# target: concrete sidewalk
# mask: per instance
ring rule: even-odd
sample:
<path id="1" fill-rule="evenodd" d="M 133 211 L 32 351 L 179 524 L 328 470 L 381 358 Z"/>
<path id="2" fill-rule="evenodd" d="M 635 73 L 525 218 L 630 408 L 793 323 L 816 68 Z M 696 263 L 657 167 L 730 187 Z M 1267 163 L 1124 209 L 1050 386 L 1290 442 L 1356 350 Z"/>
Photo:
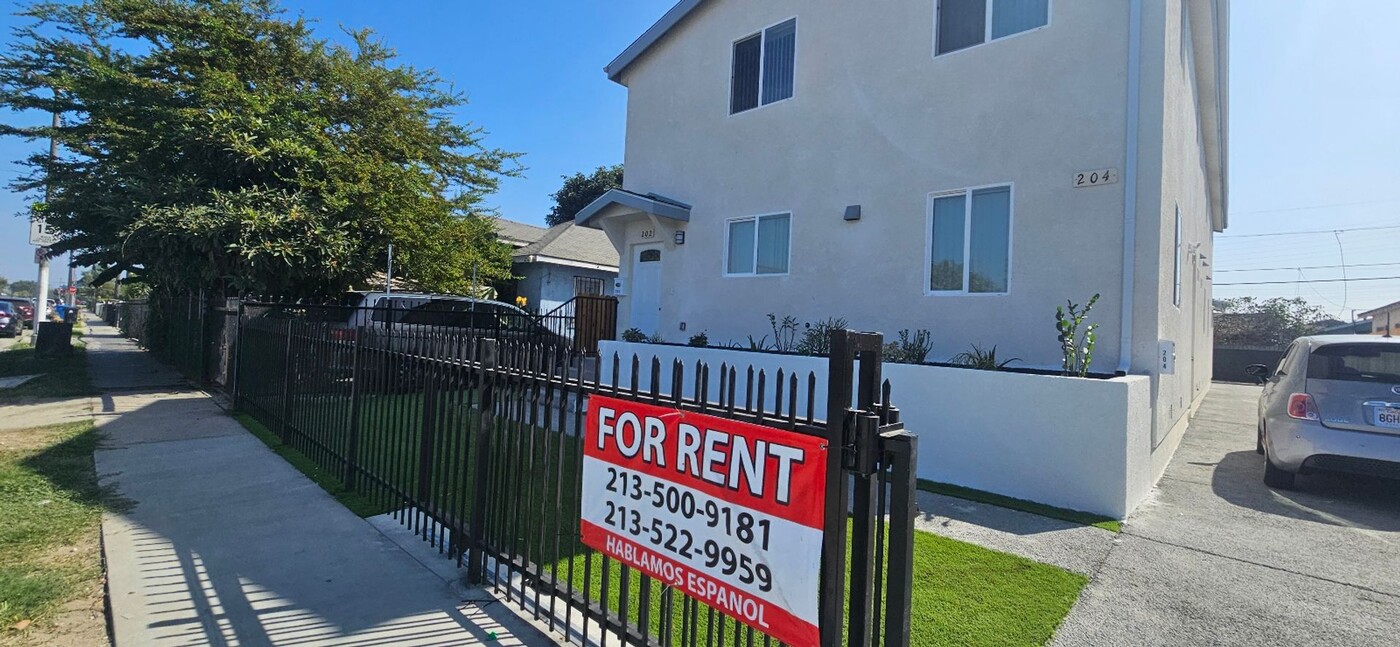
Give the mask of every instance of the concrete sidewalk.
<path id="1" fill-rule="evenodd" d="M 103 529 L 114 642 L 119 647 L 142 645 L 552 645 L 557 644 L 484 592 L 463 587 L 451 569 L 430 569 L 366 521 L 353 514 L 228 417 L 208 395 L 185 386 L 169 369 L 98 321 L 89 320 L 88 352 L 94 380 L 105 391 L 96 417 L 105 441 L 95 457 L 99 479 L 127 503 L 104 515 Z"/>

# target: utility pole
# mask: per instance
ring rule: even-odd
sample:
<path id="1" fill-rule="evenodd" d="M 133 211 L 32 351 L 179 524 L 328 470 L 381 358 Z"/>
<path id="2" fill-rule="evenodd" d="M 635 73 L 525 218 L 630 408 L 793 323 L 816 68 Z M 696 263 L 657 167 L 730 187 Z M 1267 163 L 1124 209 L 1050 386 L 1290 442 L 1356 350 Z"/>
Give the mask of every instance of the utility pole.
<path id="1" fill-rule="evenodd" d="M 35 302 L 35 331 L 37 335 L 39 321 L 47 319 L 47 303 L 49 288 L 49 261 L 46 248 L 41 247 L 36 254 L 39 266 Z M 58 112 L 54 112 L 52 116 L 52 128 L 49 158 L 51 165 L 56 161 L 58 154 L 58 147 L 56 137 L 57 130 L 60 125 L 60 118 Z M 50 170 L 45 189 L 45 197 L 46 207 L 51 198 L 52 183 Z"/>
<path id="2" fill-rule="evenodd" d="M 68 256 L 68 278 L 66 290 L 67 296 L 66 302 L 70 309 L 74 307 L 76 299 L 75 282 L 75 270 L 73 262 L 73 255 L 71 249 Z"/>
<path id="3" fill-rule="evenodd" d="M 388 246 L 388 257 L 386 275 L 386 293 L 392 293 L 393 261 L 393 245 L 391 242 Z"/>

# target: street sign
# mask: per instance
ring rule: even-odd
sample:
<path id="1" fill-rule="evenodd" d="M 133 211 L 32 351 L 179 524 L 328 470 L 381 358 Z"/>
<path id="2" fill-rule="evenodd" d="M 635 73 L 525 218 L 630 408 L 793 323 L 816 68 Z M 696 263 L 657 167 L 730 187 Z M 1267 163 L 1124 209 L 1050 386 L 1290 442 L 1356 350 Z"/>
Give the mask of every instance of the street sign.
<path id="1" fill-rule="evenodd" d="M 795 646 L 817 645 L 821 559 L 825 506 L 827 450 L 822 438 L 688 411 L 595 395 L 589 397 L 583 466 L 581 531 L 583 543 L 783 642 Z"/>
<path id="2" fill-rule="evenodd" d="M 67 293 L 70 294 L 76 294 L 77 290 L 77 286 L 70 285 L 67 289 Z"/>
<path id="3" fill-rule="evenodd" d="M 35 247 L 34 263 L 38 264 L 42 263 L 46 256 L 48 250 L 44 247 Z"/>
<path id="4" fill-rule="evenodd" d="M 41 247 L 47 247 L 53 245 L 59 241 L 57 234 L 49 227 L 44 219 L 35 217 L 31 219 L 30 225 L 29 244 Z"/>

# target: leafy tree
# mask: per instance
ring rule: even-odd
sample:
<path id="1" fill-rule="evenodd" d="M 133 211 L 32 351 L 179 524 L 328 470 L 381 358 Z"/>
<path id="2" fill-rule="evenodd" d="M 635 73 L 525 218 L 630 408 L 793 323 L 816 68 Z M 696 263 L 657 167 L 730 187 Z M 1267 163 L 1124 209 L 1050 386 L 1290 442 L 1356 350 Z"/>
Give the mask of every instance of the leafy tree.
<path id="1" fill-rule="evenodd" d="M 1251 296 L 1216 300 L 1214 305 L 1218 311 L 1214 319 L 1215 339 L 1216 344 L 1232 345 L 1285 346 L 1295 338 L 1316 332 L 1319 323 L 1328 319 L 1328 313 L 1320 307 L 1310 304 L 1302 298 L 1273 298 L 1261 300 Z"/>
<path id="2" fill-rule="evenodd" d="M 205 288 L 217 293 L 270 293 L 291 296 L 320 296 L 340 291 L 383 268 L 389 243 L 395 244 L 395 269 L 430 291 L 460 291 L 468 285 L 473 266 L 484 281 L 509 277 L 509 255 L 495 239 L 483 197 L 495 190 L 500 177 L 518 175 L 517 154 L 484 146 L 482 129 L 453 119 L 465 102 L 432 72 L 392 63 L 394 52 L 367 31 L 353 31 L 351 48 L 314 38 L 304 20 L 287 18 L 273 0 L 85 0 L 71 4 L 40 2 L 19 11 L 33 22 L 17 28 L 0 62 L 0 106 L 15 111 L 57 112 L 65 118 L 60 128 L 0 125 L 0 133 L 37 141 L 54 135 L 64 151 L 56 163 L 39 151 L 27 160 L 28 173 L 11 183 L 17 192 L 48 188 L 48 199 L 31 205 L 66 237 L 53 251 L 76 250 L 78 264 L 108 268 L 101 280 L 128 269 L 156 286 L 175 289 Z"/>
<path id="3" fill-rule="evenodd" d="M 33 297 L 37 289 L 37 282 L 28 280 L 18 280 L 9 284 L 9 291 L 10 295 L 20 297 Z"/>
<path id="4" fill-rule="evenodd" d="M 8 279 L 0 275 L 0 294 L 6 294 L 10 286 L 10 283 Z"/>
<path id="5" fill-rule="evenodd" d="M 78 290 L 77 295 L 78 299 L 84 302 L 92 302 L 116 299 L 117 278 L 114 276 L 111 280 L 98 281 L 102 276 L 104 268 L 89 268 L 83 272 L 77 283 Z"/>
<path id="6" fill-rule="evenodd" d="M 560 189 L 551 195 L 556 203 L 546 217 L 546 222 L 550 226 L 573 220 L 577 213 L 610 189 L 621 188 L 623 181 L 623 166 L 619 164 L 609 167 L 599 167 L 590 174 L 576 173 L 571 176 L 563 176 L 564 182 Z"/>

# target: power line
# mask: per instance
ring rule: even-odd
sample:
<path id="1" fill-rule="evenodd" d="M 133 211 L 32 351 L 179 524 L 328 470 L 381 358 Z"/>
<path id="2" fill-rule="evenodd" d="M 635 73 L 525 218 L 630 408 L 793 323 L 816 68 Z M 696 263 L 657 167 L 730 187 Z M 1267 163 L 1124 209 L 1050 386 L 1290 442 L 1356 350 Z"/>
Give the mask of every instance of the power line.
<path id="1" fill-rule="evenodd" d="M 1216 273 L 1236 272 L 1267 271 L 1286 271 L 1324 269 L 1353 268 L 1370 267 L 1393 266 L 1400 265 L 1400 262 L 1385 262 L 1381 263 L 1367 263 L 1324 265 L 1283 267 L 1253 268 L 1215 269 Z"/>
<path id="2" fill-rule="evenodd" d="M 1400 229 L 1400 225 L 1393 225 L 1389 226 L 1378 226 L 1334 229 L 1308 230 L 1285 232 L 1278 232 L 1251 234 L 1223 234 L 1216 237 L 1223 239 L 1256 238 L 1263 237 L 1290 236 L 1295 235 L 1347 233 L 1359 231 L 1370 231 L 1379 230 Z"/>
<path id="3" fill-rule="evenodd" d="M 1342 203 L 1335 203 L 1297 207 L 1273 209 L 1258 210 L 1239 212 L 1231 212 L 1229 216 L 1257 214 L 1291 212 L 1322 209 L 1340 207 L 1369 205 L 1390 203 L 1395 202 L 1400 202 L 1400 198 Z"/>
<path id="4" fill-rule="evenodd" d="M 1222 283 L 1215 283 L 1214 286 L 1274 285 L 1288 285 L 1304 283 L 1325 283 L 1369 281 L 1400 280 L 1400 276 L 1392 276 L 1390 277 L 1371 277 L 1347 278 L 1295 280 L 1246 282 Z"/>

